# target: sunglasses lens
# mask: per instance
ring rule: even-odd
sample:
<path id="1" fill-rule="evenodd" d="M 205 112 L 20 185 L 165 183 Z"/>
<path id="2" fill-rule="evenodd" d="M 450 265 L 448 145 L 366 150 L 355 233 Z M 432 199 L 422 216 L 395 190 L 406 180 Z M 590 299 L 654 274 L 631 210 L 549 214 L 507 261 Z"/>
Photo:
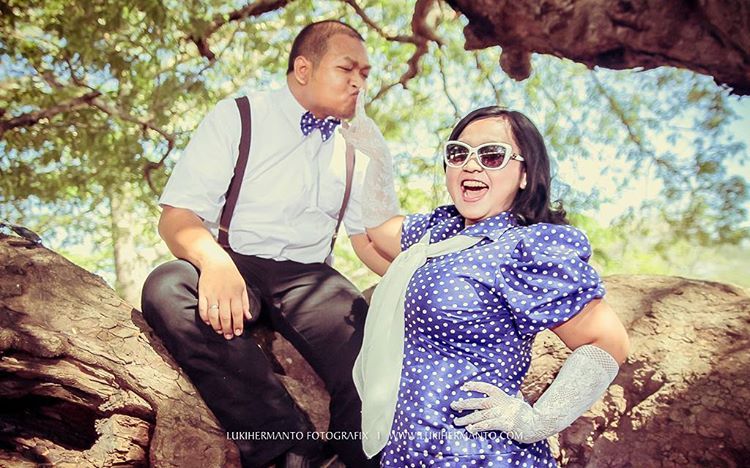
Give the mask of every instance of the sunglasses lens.
<path id="1" fill-rule="evenodd" d="M 499 145 L 486 145 L 478 149 L 477 153 L 478 157 L 483 165 L 488 168 L 497 168 L 502 167 L 508 156 L 508 152 L 506 147 Z"/>
<path id="2" fill-rule="evenodd" d="M 446 161 L 448 165 L 456 166 L 460 166 L 465 162 L 469 155 L 469 149 L 463 146 L 456 144 L 448 144 L 445 149 L 446 155 Z"/>

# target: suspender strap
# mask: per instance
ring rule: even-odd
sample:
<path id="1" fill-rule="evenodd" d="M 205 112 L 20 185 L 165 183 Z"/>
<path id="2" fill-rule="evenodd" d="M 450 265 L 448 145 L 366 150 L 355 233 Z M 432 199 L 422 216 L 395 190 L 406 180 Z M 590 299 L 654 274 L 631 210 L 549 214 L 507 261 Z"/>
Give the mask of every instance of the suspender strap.
<path id="1" fill-rule="evenodd" d="M 242 131 L 240 141 L 238 159 L 234 169 L 234 174 L 231 180 L 222 212 L 219 225 L 218 242 L 224 248 L 229 249 L 228 232 L 235 207 L 239 194 L 248 160 L 251 140 L 251 117 L 250 102 L 246 95 L 235 99 L 240 114 Z"/>
<path id="2" fill-rule="evenodd" d="M 244 96 L 235 99 L 240 114 L 242 131 L 240 141 L 238 158 L 228 190 L 225 203 L 220 218 L 218 238 L 219 244 L 226 249 L 230 249 L 228 235 L 230 224 L 237 201 L 248 161 L 251 142 L 251 112 L 249 99 Z M 331 254 L 333 251 L 338 233 L 350 197 L 353 179 L 355 160 L 355 152 L 353 146 L 346 144 L 346 182 L 345 191 L 336 226 L 331 242 Z"/>
<path id="3" fill-rule="evenodd" d="M 341 207 L 339 212 L 338 219 L 331 243 L 330 254 L 332 254 L 338 234 L 339 229 L 343 219 L 348 202 L 350 197 L 352 185 L 355 161 L 355 152 L 353 147 L 347 143 L 346 146 L 346 182 L 345 191 Z"/>

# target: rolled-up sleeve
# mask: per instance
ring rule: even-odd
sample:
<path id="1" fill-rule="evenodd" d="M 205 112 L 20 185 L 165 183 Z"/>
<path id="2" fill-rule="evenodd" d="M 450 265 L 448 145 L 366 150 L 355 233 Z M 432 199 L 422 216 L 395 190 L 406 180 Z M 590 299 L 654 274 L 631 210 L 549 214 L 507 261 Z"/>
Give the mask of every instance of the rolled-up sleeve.
<path id="1" fill-rule="evenodd" d="M 237 158 L 241 125 L 237 108 L 233 99 L 226 99 L 219 102 L 206 116 L 194 132 L 189 143 L 178 160 L 159 199 L 159 204 L 189 209 L 208 222 L 217 222 L 225 197 Z"/>

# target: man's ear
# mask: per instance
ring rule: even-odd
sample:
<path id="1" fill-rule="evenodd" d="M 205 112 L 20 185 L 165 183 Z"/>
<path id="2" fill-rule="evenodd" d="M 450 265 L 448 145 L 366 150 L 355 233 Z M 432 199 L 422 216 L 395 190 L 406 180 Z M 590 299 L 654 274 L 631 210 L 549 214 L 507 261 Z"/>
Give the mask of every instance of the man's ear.
<path id="1" fill-rule="evenodd" d="M 526 172 L 524 169 L 522 176 L 519 187 L 522 190 L 526 188 L 527 184 L 527 179 Z"/>
<path id="2" fill-rule="evenodd" d="M 293 70 L 294 78 L 298 84 L 305 86 L 309 81 L 312 74 L 312 70 L 313 66 L 312 62 L 303 56 L 297 56 L 294 61 L 293 68 L 294 66 L 294 72 Z"/>

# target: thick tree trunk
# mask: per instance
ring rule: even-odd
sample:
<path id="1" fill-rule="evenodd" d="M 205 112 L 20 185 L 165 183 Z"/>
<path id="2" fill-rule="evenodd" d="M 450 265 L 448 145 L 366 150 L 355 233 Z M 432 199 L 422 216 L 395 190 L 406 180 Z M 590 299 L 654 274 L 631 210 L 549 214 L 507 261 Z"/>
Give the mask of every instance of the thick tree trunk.
<path id="1" fill-rule="evenodd" d="M 145 324 L 139 312 L 120 299 L 102 280 L 40 246 L 31 248 L 25 240 L 0 235 L 0 464 L 27 465 L 50 463 L 60 466 L 150 465 L 159 466 L 238 466 L 238 452 L 193 388 Z M 744 290 L 722 284 L 667 277 L 616 276 L 607 278 L 608 298 L 630 332 L 632 353 L 602 401 L 551 442 L 562 465 L 572 466 L 741 465 L 750 455 L 750 352 L 750 298 Z M 283 382 L 320 431 L 327 427 L 327 397 L 319 379 L 286 341 L 264 329 L 254 329 L 270 356 L 274 356 Z M 535 343 L 532 368 L 523 391 L 533 401 L 548 384 L 569 352 L 551 332 L 544 332 Z"/>
<path id="2" fill-rule="evenodd" d="M 553 439 L 561 464 L 568 466 L 744 466 L 750 455 L 750 297 L 742 288 L 719 283 L 664 276 L 612 276 L 606 278 L 607 298 L 627 328 L 631 342 L 631 353 L 605 397 L 570 427 Z M 534 401 L 569 353 L 552 333 L 545 332 L 535 343 L 532 369 L 524 387 L 524 394 Z"/>
<path id="3" fill-rule="evenodd" d="M 51 463 L 57 466 L 105 466 L 110 464 L 169 466 L 239 466 L 238 451 L 195 390 L 145 323 L 140 313 L 125 302 L 99 277 L 85 271 L 55 253 L 24 240 L 0 234 L 0 464 Z M 320 380 L 289 343 L 262 327 L 252 331 L 276 362 L 279 377 L 319 431 L 328 426 L 328 397 Z"/>
<path id="4" fill-rule="evenodd" d="M 24 248 L 18 239 L 4 238 L 0 240 L 0 362 L 1 434 L 0 447 L 13 449 L 3 455 L 6 460 L 22 460 L 66 466 L 104 466 L 109 464 L 175 466 L 239 466 L 238 453 L 192 386 L 179 371 L 162 347 L 144 332 L 146 328 L 139 313 L 117 296 L 103 281 L 42 247 Z"/>
<path id="5" fill-rule="evenodd" d="M 133 206 L 135 202 L 135 189 L 130 183 L 110 191 L 110 214 L 116 281 L 115 288 L 120 297 L 130 304 L 140 304 L 141 288 L 156 257 L 156 251 L 150 249 L 144 251 L 138 247 L 142 244 L 141 224 L 143 218 Z"/>
<path id="6" fill-rule="evenodd" d="M 648 69 L 666 65 L 684 68 L 713 76 L 717 83 L 734 88 L 734 94 L 750 95 L 750 3 L 745 0 L 586 0 L 582 1 L 560 0 L 527 1 L 509 0 L 446 0 L 452 7 L 466 16 L 470 22 L 465 29 L 466 48 L 471 50 L 499 45 L 503 49 L 500 64 L 506 73 L 516 79 L 525 79 L 530 73 L 530 56 L 532 52 L 552 55 L 577 61 L 590 67 L 597 66 L 615 69 L 640 68 Z"/>

